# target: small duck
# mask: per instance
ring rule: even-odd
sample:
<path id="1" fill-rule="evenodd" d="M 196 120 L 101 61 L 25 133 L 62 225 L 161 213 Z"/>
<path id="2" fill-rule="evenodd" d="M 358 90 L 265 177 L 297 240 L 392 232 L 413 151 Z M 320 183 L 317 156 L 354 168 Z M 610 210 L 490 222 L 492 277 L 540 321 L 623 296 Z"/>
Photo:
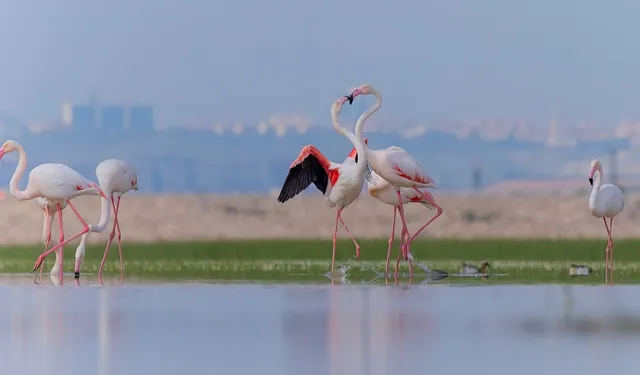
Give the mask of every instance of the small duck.
<path id="1" fill-rule="evenodd" d="M 578 276 L 587 276 L 593 272 L 592 268 L 585 265 L 581 265 L 571 264 L 569 267 L 569 275 L 573 277 Z"/>
<path id="2" fill-rule="evenodd" d="M 467 263 L 463 263 L 460 270 L 460 274 L 466 276 L 477 276 L 482 275 L 482 278 L 485 279 L 487 278 L 487 267 L 490 267 L 490 263 L 486 261 L 481 263 L 480 267 Z"/>

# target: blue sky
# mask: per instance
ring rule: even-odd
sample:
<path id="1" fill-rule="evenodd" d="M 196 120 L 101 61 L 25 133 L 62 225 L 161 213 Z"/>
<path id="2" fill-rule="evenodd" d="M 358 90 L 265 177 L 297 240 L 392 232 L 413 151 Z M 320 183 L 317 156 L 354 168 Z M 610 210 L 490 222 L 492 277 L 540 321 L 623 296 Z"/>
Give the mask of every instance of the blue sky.
<path id="1" fill-rule="evenodd" d="M 565 121 L 591 120 L 612 123 L 625 119 L 640 119 L 640 50 L 638 46 L 640 2 L 632 0 L 605 2 L 593 0 L 533 1 L 493 0 L 364 0 L 303 2 L 291 0 L 113 0 L 101 2 L 74 0 L 40 2 L 0 0 L 0 83 L 0 111 L 28 121 L 58 118 L 62 101 L 86 102 L 92 92 L 105 102 L 138 102 L 154 104 L 161 123 L 204 120 L 223 121 L 257 121 L 276 113 L 307 113 L 316 121 L 329 123 L 329 105 L 349 87 L 369 81 L 384 93 L 385 103 L 378 117 L 400 121 L 453 120 L 478 116 L 519 117 L 543 123 L 555 112 Z"/>

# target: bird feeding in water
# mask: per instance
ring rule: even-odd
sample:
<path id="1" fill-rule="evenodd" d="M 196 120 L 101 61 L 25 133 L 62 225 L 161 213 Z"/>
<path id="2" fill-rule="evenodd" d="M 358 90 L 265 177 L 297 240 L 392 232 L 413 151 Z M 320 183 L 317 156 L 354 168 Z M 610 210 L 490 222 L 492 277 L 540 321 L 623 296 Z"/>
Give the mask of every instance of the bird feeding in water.
<path id="1" fill-rule="evenodd" d="M 480 264 L 480 267 L 471 264 L 465 263 L 462 264 L 460 270 L 460 274 L 466 276 L 480 276 L 484 279 L 488 278 L 487 277 L 487 268 L 491 266 L 489 262 L 485 261 Z"/>
<path id="2" fill-rule="evenodd" d="M 40 197 L 56 202 L 59 222 L 59 230 L 60 234 L 59 243 L 39 256 L 34 266 L 33 271 L 38 269 L 47 255 L 59 249 L 60 280 L 62 285 L 63 273 L 63 246 L 78 237 L 89 232 L 89 226 L 71 202 L 73 198 L 82 195 L 99 195 L 104 198 L 102 209 L 109 209 L 107 198 L 101 188 L 95 183 L 88 180 L 75 170 L 64 164 L 47 163 L 36 166 L 29 173 L 27 186 L 24 191 L 19 189 L 18 184 L 27 167 L 27 155 L 23 147 L 17 141 L 7 140 L 0 148 L 0 159 L 5 155 L 17 150 L 19 154 L 19 162 L 9 184 L 11 195 L 18 200 L 29 200 Z M 82 231 L 66 240 L 64 236 L 63 222 L 61 201 L 66 201 L 67 205 L 71 208 L 83 227 Z"/>
<path id="3" fill-rule="evenodd" d="M 138 190 L 138 177 L 137 172 L 133 166 L 125 161 L 116 159 L 107 159 L 100 163 L 96 168 L 96 174 L 99 185 L 108 197 L 107 201 L 110 202 L 114 217 L 113 224 L 98 273 L 98 278 L 102 283 L 102 275 L 109 248 L 115 236 L 118 243 L 120 270 L 120 281 L 123 282 L 124 275 L 122 251 L 121 233 L 118 218 L 121 196 L 131 190 Z M 75 277 L 79 279 L 81 266 L 85 255 L 86 242 L 90 232 L 100 233 L 105 230 L 109 221 L 109 214 L 110 208 L 101 216 L 99 223 L 94 226 L 90 225 L 90 231 L 82 236 L 80 243 L 76 250 L 75 259 Z"/>
<path id="4" fill-rule="evenodd" d="M 331 111 L 334 130 L 351 141 L 356 151 L 353 161 L 349 156 L 342 164 L 332 162 L 314 146 L 310 145 L 304 147 L 298 157 L 291 165 L 287 176 L 277 200 L 282 204 L 297 195 L 313 183 L 324 195 L 331 207 L 337 207 L 336 222 L 333 237 L 333 245 L 331 270 L 334 270 L 338 223 L 342 225 L 353 241 L 356 247 L 356 260 L 360 254 L 360 247 L 342 219 L 341 212 L 360 196 L 364 182 L 364 176 L 367 160 L 362 141 L 353 133 L 342 127 L 339 122 L 339 116 L 345 102 L 353 102 L 351 97 L 343 96 L 332 104 Z"/>
<path id="5" fill-rule="evenodd" d="M 613 218 L 619 214 L 623 209 L 624 205 L 624 197 L 622 191 L 618 186 L 609 183 L 603 184 L 603 170 L 601 162 L 596 159 L 591 162 L 588 178 L 589 182 L 592 186 L 592 189 L 589 200 L 589 210 L 594 217 L 603 219 L 608 239 L 607 246 L 605 252 L 605 282 L 608 283 L 612 282 L 613 270 L 613 249 L 612 230 Z M 609 218 L 609 223 L 606 222 Z"/>

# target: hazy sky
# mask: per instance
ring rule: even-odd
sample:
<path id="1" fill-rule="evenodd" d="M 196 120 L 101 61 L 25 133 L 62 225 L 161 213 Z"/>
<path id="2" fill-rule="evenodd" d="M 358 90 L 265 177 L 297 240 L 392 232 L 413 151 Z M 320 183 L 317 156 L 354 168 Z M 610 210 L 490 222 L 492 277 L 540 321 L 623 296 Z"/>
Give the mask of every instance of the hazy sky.
<path id="1" fill-rule="evenodd" d="M 561 120 L 615 122 L 625 118 L 640 119 L 640 22 L 640 1 L 546 0 L 531 1 L 493 0 L 331 0 L 316 1 L 276 0 L 125 0 L 95 1 L 79 0 L 45 1 L 0 0 L 0 114 L 11 115 L 27 121 L 58 119 L 62 101 L 88 102 L 91 93 L 106 102 L 137 102 L 154 104 L 161 123 L 204 120 L 223 121 L 256 121 L 276 113 L 302 113 L 311 115 L 315 121 L 329 123 L 330 104 L 350 86 L 370 82 L 384 93 L 385 103 L 378 117 L 402 120 L 456 120 L 475 116 L 520 117 L 544 123 L 556 109 Z"/>

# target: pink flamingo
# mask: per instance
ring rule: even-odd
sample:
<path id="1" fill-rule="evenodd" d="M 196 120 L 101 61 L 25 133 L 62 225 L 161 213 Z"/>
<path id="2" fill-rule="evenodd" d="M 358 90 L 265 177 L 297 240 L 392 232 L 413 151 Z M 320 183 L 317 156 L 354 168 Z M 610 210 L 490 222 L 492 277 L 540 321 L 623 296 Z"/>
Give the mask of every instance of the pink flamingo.
<path id="1" fill-rule="evenodd" d="M 321 191 L 329 203 L 331 207 L 337 207 L 336 222 L 333 237 L 333 245 L 331 270 L 334 271 L 338 223 L 340 222 L 355 244 L 356 250 L 356 260 L 360 255 L 360 247 L 353 235 L 349 231 L 341 216 L 341 211 L 359 197 L 364 183 L 364 174 L 367 161 L 364 151 L 364 145 L 356 135 L 342 127 L 339 123 L 339 116 L 344 104 L 348 99 L 351 103 L 352 98 L 343 96 L 333 103 L 331 110 L 334 129 L 352 142 L 356 151 L 352 160 L 349 156 L 343 164 L 335 163 L 326 158 L 317 148 L 311 145 L 305 146 L 297 158 L 291 165 L 287 176 L 277 200 L 282 203 L 294 197 L 305 189 L 312 183 Z"/>
<path id="2" fill-rule="evenodd" d="M 95 170 L 99 185 L 108 197 L 114 212 L 114 220 L 113 225 L 100 266 L 98 273 L 99 280 L 102 280 L 102 275 L 109 248 L 115 236 L 118 242 L 119 254 L 121 283 L 123 282 L 124 274 L 122 252 L 121 233 L 118 220 L 119 207 L 121 196 L 131 190 L 138 190 L 138 181 L 137 172 L 134 167 L 125 161 L 116 159 L 107 159 L 100 163 Z M 100 217 L 99 223 L 95 226 L 90 226 L 90 232 L 83 234 L 79 245 L 76 250 L 75 259 L 75 277 L 79 279 L 81 266 L 85 255 L 86 242 L 91 231 L 100 233 L 105 230 L 109 220 L 109 214 Z"/>
<path id="3" fill-rule="evenodd" d="M 402 188 L 412 189 L 420 196 L 437 210 L 436 214 L 400 247 L 406 261 L 413 258 L 410 252 L 410 246 L 417 235 L 442 214 L 442 208 L 438 206 L 432 196 L 425 194 L 423 188 L 436 188 L 435 182 L 427 174 L 413 157 L 400 147 L 393 146 L 383 150 L 371 150 L 366 143 L 364 146 L 369 165 L 374 172 L 389 183 L 396 193 L 398 205 L 394 207 L 399 212 L 403 227 L 402 233 L 409 234 L 405 218 L 403 206 Z M 361 115 L 356 124 L 355 132 L 358 139 L 363 139 L 363 124 L 369 117 L 379 109 L 382 104 L 382 95 L 370 85 L 366 84 L 355 89 L 350 96 L 354 99 L 360 95 L 368 95 L 373 94 L 376 98 L 376 102 L 371 108 Z M 412 275 L 412 266 L 409 262 L 410 278 Z"/>
<path id="4" fill-rule="evenodd" d="M 38 165 L 30 171 L 27 188 L 21 192 L 18 186 L 18 182 L 25 172 L 27 165 L 27 156 L 23 147 L 17 141 L 7 140 L 0 149 L 0 159 L 6 154 L 17 150 L 19 154 L 19 160 L 18 165 L 10 181 L 10 194 L 18 200 L 29 200 L 39 197 L 44 197 L 55 202 L 57 207 L 60 234 L 59 243 L 39 256 L 34 266 L 34 271 L 40 267 L 45 257 L 52 252 L 60 249 L 60 277 L 61 283 L 63 278 L 63 245 L 89 231 L 89 227 L 70 200 L 81 195 L 101 195 L 106 201 L 106 196 L 97 184 L 88 180 L 76 171 L 66 165 L 50 163 Z M 63 223 L 61 201 L 65 201 L 83 225 L 83 230 L 65 241 Z"/>

